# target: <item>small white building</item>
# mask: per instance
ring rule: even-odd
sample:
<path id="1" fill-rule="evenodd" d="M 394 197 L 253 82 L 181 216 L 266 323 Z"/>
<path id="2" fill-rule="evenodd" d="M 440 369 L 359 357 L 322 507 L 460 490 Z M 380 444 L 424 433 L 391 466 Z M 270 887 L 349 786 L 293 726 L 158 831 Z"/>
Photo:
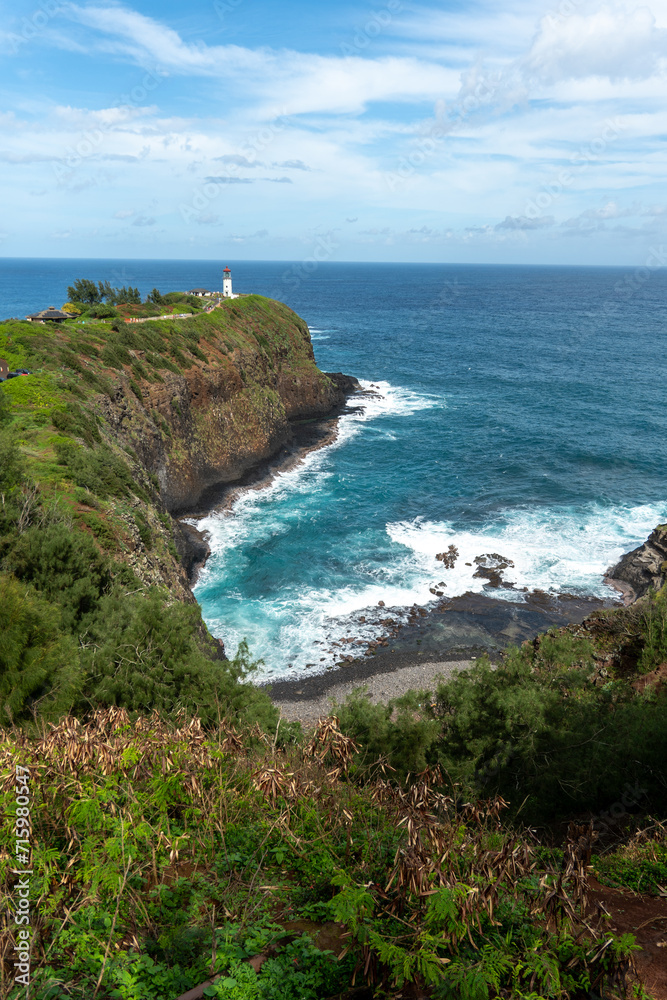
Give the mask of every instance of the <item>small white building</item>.
<path id="1" fill-rule="evenodd" d="M 223 271 L 223 298 L 235 299 L 240 296 L 234 294 L 232 290 L 232 280 L 230 268 L 226 267 Z"/>

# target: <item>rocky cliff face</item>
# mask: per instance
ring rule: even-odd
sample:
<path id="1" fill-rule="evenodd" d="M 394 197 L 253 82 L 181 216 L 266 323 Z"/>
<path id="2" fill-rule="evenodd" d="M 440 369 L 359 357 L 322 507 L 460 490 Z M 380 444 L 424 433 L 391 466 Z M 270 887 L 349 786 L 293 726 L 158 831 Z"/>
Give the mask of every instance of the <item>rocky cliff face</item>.
<path id="1" fill-rule="evenodd" d="M 619 585 L 626 595 L 626 600 L 635 600 L 647 593 L 650 588 L 659 589 L 667 582 L 667 525 L 659 525 L 651 534 L 646 542 L 632 551 L 624 555 L 618 563 L 607 571 L 607 582 Z"/>
<path id="2" fill-rule="evenodd" d="M 104 417 L 117 443 L 135 453 L 139 462 L 158 481 L 162 502 L 173 515 L 193 509 L 204 491 L 215 485 L 238 481 L 247 470 L 275 454 L 292 439 L 291 421 L 320 417 L 341 407 L 350 386 L 342 375 L 329 377 L 317 368 L 306 324 L 285 305 L 252 296 L 229 303 L 208 318 L 201 317 L 203 334 L 198 344 L 199 357 L 178 373 L 162 369 L 159 380 L 133 379 L 127 372 L 118 380 L 112 397 L 103 399 Z M 134 350 L 129 353 L 143 369 L 150 351 Z"/>

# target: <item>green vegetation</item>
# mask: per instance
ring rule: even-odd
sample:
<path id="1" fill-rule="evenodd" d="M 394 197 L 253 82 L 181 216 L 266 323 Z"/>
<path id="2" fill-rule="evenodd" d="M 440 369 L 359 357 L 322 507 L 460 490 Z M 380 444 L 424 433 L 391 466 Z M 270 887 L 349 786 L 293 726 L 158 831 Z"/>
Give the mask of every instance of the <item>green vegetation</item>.
<path id="1" fill-rule="evenodd" d="M 663 816 L 667 810 L 667 783 L 662 762 L 667 758 L 667 688 L 636 690 L 630 676 L 610 676 L 598 666 L 590 640 L 577 638 L 566 632 L 543 635 L 539 641 L 508 652 L 496 670 L 485 657 L 438 687 L 436 693 L 412 693 L 386 706 L 372 705 L 360 690 L 339 709 L 342 729 L 358 742 L 369 760 L 384 755 L 398 774 L 436 764 L 442 767 L 453 787 L 470 797 L 499 795 L 511 802 L 514 813 L 530 824 L 544 824 L 585 812 L 599 814 L 633 788 L 632 809 L 649 809 Z M 660 592 L 643 603 L 636 640 L 643 646 L 640 662 L 665 656 L 653 648 L 665 639 L 656 638 L 664 618 L 666 595 Z"/>
<path id="2" fill-rule="evenodd" d="M 369 981 L 375 996 L 397 996 L 406 981 L 433 998 L 551 998 L 625 995 L 632 982 L 633 937 L 613 935 L 602 920 L 586 911 L 588 834 L 574 827 L 560 856 L 550 861 L 501 824 L 502 800 L 460 805 L 439 791 L 443 778 L 435 769 L 416 774 L 405 791 L 386 780 L 379 766 L 354 772 L 355 747 L 332 720 L 323 721 L 309 741 L 280 726 L 271 738 L 256 728 L 239 731 L 223 722 L 204 732 L 198 719 L 161 722 L 157 716 L 131 719 L 125 711 L 98 712 L 85 727 L 73 719 L 28 740 L 6 732 L 0 745 L 1 767 L 39 767 L 39 781 L 33 783 L 32 1000 L 99 997 L 126 1000 L 167 1000 L 213 977 L 205 996 L 254 1000 L 320 1000 Z M 0 858 L 0 892 L 7 903 L 13 889 L 12 861 Z M 3 994 L 14 1000 L 21 995 L 4 968 Z M 8 817 L 14 782 L 0 793 Z"/>
<path id="3" fill-rule="evenodd" d="M 96 283 L 87 279 L 76 279 L 73 286 L 69 286 L 67 290 L 68 297 L 73 304 L 81 303 L 90 306 L 96 306 L 103 302 L 111 306 L 118 304 L 141 304 L 140 294 L 137 288 L 123 286 L 119 288 L 112 287 L 108 281 Z M 99 312 L 90 314 L 100 316 Z"/>

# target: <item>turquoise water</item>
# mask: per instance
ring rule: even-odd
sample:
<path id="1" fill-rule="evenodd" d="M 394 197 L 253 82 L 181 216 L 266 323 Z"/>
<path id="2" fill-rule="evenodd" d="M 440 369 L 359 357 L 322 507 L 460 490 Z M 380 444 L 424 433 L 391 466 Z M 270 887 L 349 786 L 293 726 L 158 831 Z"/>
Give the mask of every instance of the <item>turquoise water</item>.
<path id="1" fill-rule="evenodd" d="M 329 265 L 285 297 L 310 324 L 317 361 L 324 370 L 342 370 L 380 388 L 359 414 L 343 417 L 336 445 L 308 456 L 299 469 L 280 475 L 267 491 L 245 493 L 230 514 L 212 515 L 199 525 L 210 532 L 213 554 L 195 591 L 210 627 L 231 647 L 246 635 L 271 676 L 332 662 L 329 641 L 342 635 L 369 636 L 373 629 L 350 623 L 382 599 L 389 608 L 433 602 L 429 587 L 445 581 L 447 596 L 481 590 L 485 580 L 473 577 L 475 556 L 496 551 L 515 562 L 509 577 L 519 588 L 610 596 L 602 580 L 605 569 L 625 551 L 639 543 L 667 512 L 664 393 L 667 281 L 657 273 L 634 299 L 622 298 L 616 287 L 623 274 L 611 269 L 350 266 Z M 453 543 L 461 553 L 454 570 L 443 570 L 434 557 Z M 504 589 L 497 595 L 521 601 L 521 594 Z"/>
<path id="2" fill-rule="evenodd" d="M 433 601 L 429 588 L 444 581 L 447 596 L 481 590 L 485 580 L 473 577 L 475 556 L 498 551 L 516 564 L 507 576 L 517 587 L 609 597 L 602 579 L 605 569 L 625 551 L 640 543 L 667 512 L 665 386 L 667 382 L 667 274 L 656 270 L 640 285 L 630 269 L 343 264 L 137 262 L 37 262 L 44 291 L 38 302 L 26 296 L 35 286 L 28 261 L 4 270 L 18 308 L 4 308 L 5 315 L 65 301 L 56 291 L 77 276 L 104 277 L 124 267 L 123 283 L 138 284 L 141 290 L 220 285 L 217 277 L 224 263 L 232 265 L 236 291 L 255 291 L 285 299 L 310 325 L 317 362 L 324 370 L 349 372 L 376 390 L 359 412 L 342 417 L 336 444 L 307 456 L 299 467 L 278 476 L 267 490 L 244 492 L 230 513 L 212 514 L 198 524 L 210 533 L 212 554 L 195 591 L 210 629 L 231 649 L 246 635 L 254 655 L 266 659 L 265 674 L 277 677 L 314 663 L 317 670 L 332 662 L 328 641 L 346 633 L 347 622 L 383 600 L 388 608 Z M 461 553 L 454 570 L 444 570 L 434 556 L 454 543 Z M 519 601 L 522 593 L 506 589 L 489 593 Z M 374 627 L 354 625 L 354 636 L 370 636 Z"/>

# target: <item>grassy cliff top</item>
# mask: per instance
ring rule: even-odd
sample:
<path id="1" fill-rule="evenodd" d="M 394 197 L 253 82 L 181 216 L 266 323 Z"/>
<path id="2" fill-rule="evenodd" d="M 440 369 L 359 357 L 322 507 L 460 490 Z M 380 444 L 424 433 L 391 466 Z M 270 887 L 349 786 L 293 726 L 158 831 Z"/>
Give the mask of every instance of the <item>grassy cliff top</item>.
<path id="1" fill-rule="evenodd" d="M 307 326 L 286 305 L 255 295 L 227 301 L 209 313 L 178 320 L 156 319 L 139 323 L 126 323 L 121 319 L 76 319 L 60 324 L 36 324 L 11 320 L 0 323 L 0 357 L 7 361 L 11 370 L 28 369 L 32 374 L 7 380 L 2 386 L 3 396 L 10 408 L 9 419 L 18 438 L 29 470 L 43 490 L 70 493 L 66 483 L 71 482 L 57 454 L 73 440 L 86 446 L 100 445 L 105 435 L 98 397 L 113 397 L 120 375 L 125 376 L 136 396 L 142 398 L 141 384 L 163 384 L 168 373 L 179 375 L 196 366 L 207 370 L 215 366 L 227 367 L 245 353 L 262 354 L 272 366 L 313 367 L 312 352 Z M 125 313 L 150 313 L 156 306 L 127 306 L 118 308 Z M 141 483 L 146 477 L 138 473 L 139 497 L 146 498 Z M 117 486 L 120 495 L 128 494 L 120 481 Z"/>

